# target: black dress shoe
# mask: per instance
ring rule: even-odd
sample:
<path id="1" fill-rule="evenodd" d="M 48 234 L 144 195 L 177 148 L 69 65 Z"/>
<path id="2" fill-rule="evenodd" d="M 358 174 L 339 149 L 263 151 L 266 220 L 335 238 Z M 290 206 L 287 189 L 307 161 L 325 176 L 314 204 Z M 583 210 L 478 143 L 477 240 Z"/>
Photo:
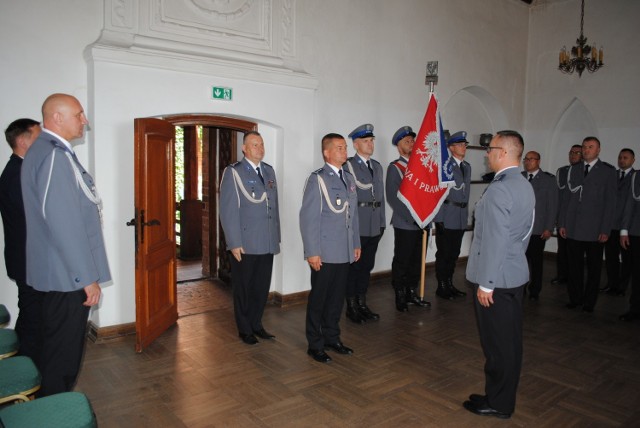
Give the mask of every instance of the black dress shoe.
<path id="1" fill-rule="evenodd" d="M 256 335 L 250 334 L 244 334 L 240 333 L 239 336 L 244 343 L 250 345 L 254 345 L 259 343 L 259 342 L 255 336 Z"/>
<path id="2" fill-rule="evenodd" d="M 454 286 L 451 278 L 449 278 L 447 282 L 448 284 L 448 286 L 452 294 L 457 297 L 463 297 L 467 295 L 467 293 L 458 289 Z"/>
<path id="3" fill-rule="evenodd" d="M 270 339 L 275 339 L 275 335 L 273 335 L 268 332 L 263 328 L 259 330 L 254 332 L 255 336 L 257 336 L 263 339 L 269 340 Z"/>
<path id="4" fill-rule="evenodd" d="M 352 349 L 345 346 L 340 342 L 336 342 L 338 343 L 330 344 L 325 344 L 325 349 L 331 350 L 336 352 L 340 354 L 347 355 L 353 354 L 353 350 Z"/>
<path id="5" fill-rule="evenodd" d="M 627 312 L 619 317 L 620 320 L 628 322 L 635 320 L 640 319 L 640 315 L 631 312 Z"/>
<path id="6" fill-rule="evenodd" d="M 417 295 L 415 290 L 411 288 L 407 288 L 406 291 L 406 301 L 407 303 L 422 307 L 430 307 L 431 303 L 427 301 L 423 300 L 419 297 Z"/>
<path id="7" fill-rule="evenodd" d="M 486 400 L 486 396 L 484 395 L 476 394 L 472 394 L 468 397 L 470 401 L 482 403 L 483 402 Z"/>
<path id="8" fill-rule="evenodd" d="M 478 415 L 485 416 L 494 416 L 501 419 L 509 419 L 512 415 L 509 413 L 504 413 L 494 409 L 489 406 L 486 402 L 487 401 L 479 402 L 469 400 L 463 403 L 464 408 L 473 413 Z"/>
<path id="9" fill-rule="evenodd" d="M 308 349 L 307 354 L 312 357 L 315 361 L 322 363 L 328 363 L 332 361 L 331 357 L 328 356 L 324 350 Z"/>

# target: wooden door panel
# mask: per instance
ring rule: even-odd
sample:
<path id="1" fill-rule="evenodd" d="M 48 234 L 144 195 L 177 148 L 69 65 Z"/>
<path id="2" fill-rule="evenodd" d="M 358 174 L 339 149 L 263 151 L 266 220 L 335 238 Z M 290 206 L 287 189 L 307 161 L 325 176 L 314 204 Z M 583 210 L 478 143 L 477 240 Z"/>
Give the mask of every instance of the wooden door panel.
<path id="1" fill-rule="evenodd" d="M 174 127 L 168 122 L 157 119 L 136 119 L 134 123 L 135 129 L 135 202 L 137 230 L 136 273 L 136 351 L 139 352 L 177 321 L 176 254 L 174 223 L 175 204 L 173 171 L 174 167 Z"/>

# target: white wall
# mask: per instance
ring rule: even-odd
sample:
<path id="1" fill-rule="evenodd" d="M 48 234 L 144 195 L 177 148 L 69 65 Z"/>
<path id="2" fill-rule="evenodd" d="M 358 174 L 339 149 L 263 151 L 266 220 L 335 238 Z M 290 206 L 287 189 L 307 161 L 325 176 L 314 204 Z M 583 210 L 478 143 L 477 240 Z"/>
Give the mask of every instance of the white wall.
<path id="1" fill-rule="evenodd" d="M 77 96 L 89 112 L 92 129 L 86 143 L 77 148 L 81 160 L 94 174 L 105 204 L 105 232 L 114 283 L 105 289 L 103 304 L 91 317 L 100 327 L 134 321 L 133 278 L 133 232 L 123 224 L 133 216 L 133 154 L 132 149 L 133 119 L 139 117 L 192 112 L 232 114 L 264 121 L 261 127 L 273 135 L 275 150 L 267 155 L 276 167 L 283 200 L 281 214 L 285 228 L 282 255 L 277 258 L 274 289 L 287 293 L 308 289 L 308 270 L 303 262 L 297 217 L 302 187 L 309 172 L 322 164 L 318 141 L 327 132 L 347 133 L 366 121 L 375 124 L 377 141 L 375 157 L 385 166 L 398 155 L 390 140 L 396 129 L 405 124 L 418 128 L 428 101 L 424 77 L 427 60 L 439 60 L 440 81 L 436 88 L 445 127 L 455 131 L 465 129 L 472 135 L 508 128 L 524 131 L 526 146 L 543 152 L 543 167 L 553 171 L 565 161 L 567 149 L 558 147 L 559 157 L 548 142 L 570 133 L 590 115 L 594 132 L 603 139 L 603 153 L 608 161 L 638 133 L 639 94 L 633 78 L 639 74 L 638 59 L 624 57 L 639 35 L 634 18 L 639 16 L 640 2 L 629 0 L 589 0 L 584 32 L 605 46 L 605 67 L 594 75 L 566 76 L 555 69 L 559 47 L 573 43 L 579 30 L 579 1 L 546 3 L 532 10 L 519 0 L 487 0 L 480 2 L 445 0 L 298 0 L 295 5 L 296 63 L 319 82 L 316 89 L 282 86 L 195 70 L 180 70 L 179 60 L 173 59 L 162 67 L 98 62 L 91 71 L 83 58 L 84 49 L 100 37 L 104 12 L 102 3 L 77 0 L 26 0 L 0 2 L 0 88 L 6 100 L 0 106 L 0 123 L 3 127 L 20 116 L 39 118 L 40 104 L 52 92 L 67 92 Z M 235 103 L 213 102 L 204 95 L 211 84 L 234 86 Z M 381 242 L 375 270 L 389 270 L 394 236 L 390 229 Z M 16 290 L 0 268 L 0 299 L 16 314 Z M 0 158 L 8 159 L 9 148 L 0 144 Z M 481 157 L 472 165 L 476 172 L 485 167 Z M 567 107 L 583 105 L 563 117 Z M 256 96 L 273 102 L 251 103 Z M 428 259 L 433 260 L 434 249 L 429 250 Z M 466 236 L 463 255 L 470 239 Z"/>

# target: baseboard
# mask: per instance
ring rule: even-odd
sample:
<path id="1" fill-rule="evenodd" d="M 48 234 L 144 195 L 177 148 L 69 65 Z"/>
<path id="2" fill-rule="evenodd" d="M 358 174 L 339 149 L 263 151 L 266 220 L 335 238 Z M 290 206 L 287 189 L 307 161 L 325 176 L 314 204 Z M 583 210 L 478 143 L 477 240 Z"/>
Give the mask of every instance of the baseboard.
<path id="1" fill-rule="evenodd" d="M 135 323 L 129 323 L 103 327 L 99 327 L 89 320 L 88 327 L 87 337 L 95 343 L 101 343 L 131 335 L 136 335 L 136 328 Z"/>

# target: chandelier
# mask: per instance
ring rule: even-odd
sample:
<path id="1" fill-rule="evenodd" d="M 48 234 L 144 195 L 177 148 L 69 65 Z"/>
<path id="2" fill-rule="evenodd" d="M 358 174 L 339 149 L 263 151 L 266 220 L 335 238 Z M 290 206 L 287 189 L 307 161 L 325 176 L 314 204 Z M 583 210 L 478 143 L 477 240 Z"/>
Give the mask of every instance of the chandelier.
<path id="1" fill-rule="evenodd" d="M 603 66 L 603 48 L 597 49 L 595 43 L 591 46 L 587 44 L 587 38 L 583 36 L 584 16 L 584 0 L 582 0 L 580 31 L 580 36 L 576 41 L 577 45 L 572 47 L 570 53 L 564 45 L 559 54 L 559 70 L 564 73 L 571 74 L 576 70 L 578 74 L 580 78 L 582 73 L 586 68 L 590 72 L 594 72 Z"/>

